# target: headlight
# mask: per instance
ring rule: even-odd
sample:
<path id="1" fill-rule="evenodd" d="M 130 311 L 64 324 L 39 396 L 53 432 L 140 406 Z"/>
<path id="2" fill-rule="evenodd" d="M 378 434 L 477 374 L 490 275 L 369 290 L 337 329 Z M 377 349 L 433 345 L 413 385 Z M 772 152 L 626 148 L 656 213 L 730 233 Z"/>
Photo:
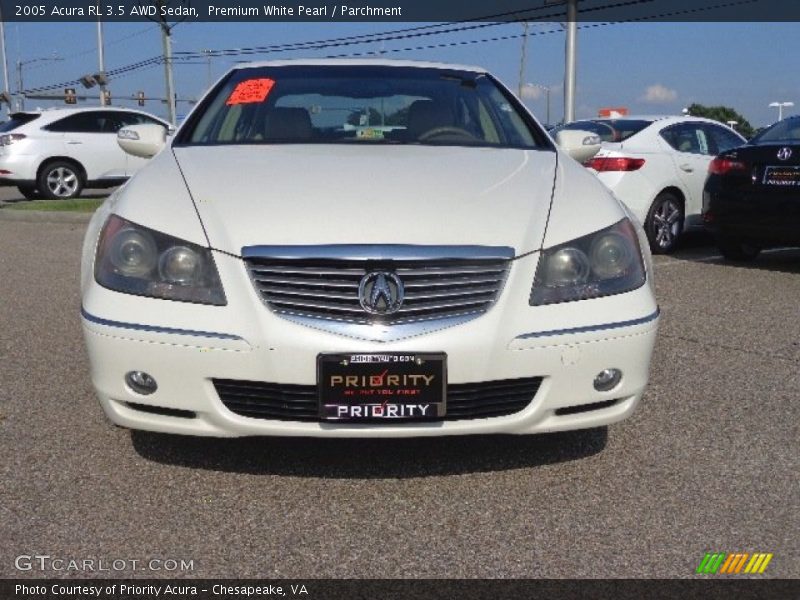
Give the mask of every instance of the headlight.
<path id="1" fill-rule="evenodd" d="M 607 228 L 558 246 L 542 251 L 530 298 L 530 305 L 541 305 L 594 298 L 627 292 L 642 286 L 645 282 L 645 270 L 636 232 L 631 222 L 626 218 Z"/>
<path id="2" fill-rule="evenodd" d="M 225 306 L 226 301 L 216 267 L 210 250 L 130 222 L 115 215 L 111 215 L 104 226 L 97 248 L 95 263 L 95 279 L 102 286 L 117 291 L 156 298 Z"/>

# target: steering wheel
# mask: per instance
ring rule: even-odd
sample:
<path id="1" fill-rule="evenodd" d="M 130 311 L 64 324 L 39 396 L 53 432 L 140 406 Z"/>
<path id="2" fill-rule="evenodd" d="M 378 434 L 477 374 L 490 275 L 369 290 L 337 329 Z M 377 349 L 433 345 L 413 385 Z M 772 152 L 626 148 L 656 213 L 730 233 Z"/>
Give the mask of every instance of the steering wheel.
<path id="1" fill-rule="evenodd" d="M 442 136 L 456 136 L 473 140 L 477 139 L 474 135 L 467 131 L 461 128 L 450 126 L 440 126 L 429 130 L 422 134 L 418 138 L 419 141 L 426 141 L 432 138 Z"/>

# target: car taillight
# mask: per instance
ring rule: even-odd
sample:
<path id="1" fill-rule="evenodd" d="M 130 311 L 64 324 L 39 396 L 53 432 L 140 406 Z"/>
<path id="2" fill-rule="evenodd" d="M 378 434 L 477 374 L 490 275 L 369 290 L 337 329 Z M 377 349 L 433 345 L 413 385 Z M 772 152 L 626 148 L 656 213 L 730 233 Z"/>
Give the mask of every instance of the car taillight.
<path id="1" fill-rule="evenodd" d="M 741 161 L 737 161 L 726 158 L 718 157 L 711 161 L 708 170 L 709 174 L 722 175 L 737 171 L 743 172 L 747 170 L 747 165 Z"/>
<path id="2" fill-rule="evenodd" d="M 593 169 L 599 172 L 616 171 L 635 171 L 641 168 L 645 163 L 645 159 L 624 157 L 596 157 L 584 164 L 585 166 Z"/>
<path id="3" fill-rule="evenodd" d="M 25 134 L 6 134 L 4 135 L 0 135 L 0 146 L 7 146 L 26 138 Z"/>

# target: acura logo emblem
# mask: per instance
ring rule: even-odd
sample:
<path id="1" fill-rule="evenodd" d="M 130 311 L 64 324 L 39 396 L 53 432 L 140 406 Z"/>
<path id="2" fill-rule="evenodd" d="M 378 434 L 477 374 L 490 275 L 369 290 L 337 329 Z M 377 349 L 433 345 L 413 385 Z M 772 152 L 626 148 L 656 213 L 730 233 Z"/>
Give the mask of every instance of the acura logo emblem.
<path id="1" fill-rule="evenodd" d="M 367 313 L 378 315 L 388 315 L 397 312 L 402 305 L 404 298 L 404 290 L 402 282 L 395 273 L 383 271 L 374 271 L 366 274 L 361 280 L 359 286 L 359 299 L 362 307 Z"/>
<path id="2" fill-rule="evenodd" d="M 789 159 L 792 155 L 792 149 L 788 147 L 784 147 L 779 150 L 777 154 L 777 158 L 784 161 Z"/>

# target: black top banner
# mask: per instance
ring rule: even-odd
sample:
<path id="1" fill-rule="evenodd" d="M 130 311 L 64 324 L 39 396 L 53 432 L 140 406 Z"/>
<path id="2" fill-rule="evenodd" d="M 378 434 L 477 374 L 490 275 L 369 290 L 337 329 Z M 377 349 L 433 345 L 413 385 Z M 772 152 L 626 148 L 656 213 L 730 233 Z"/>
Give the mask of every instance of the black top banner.
<path id="1" fill-rule="evenodd" d="M 68 22 L 73 21 L 144 22 L 303 22 L 348 21 L 383 22 L 501 21 L 562 22 L 569 20 L 568 6 L 573 0 L 494 0 L 490 2 L 467 2 L 463 0 L 288 0 L 121 0 L 0 0 L 2 19 L 7 22 Z M 577 9 L 575 20 L 582 22 L 630 22 L 645 21 L 706 22 L 800 21 L 800 3 L 795 0 L 574 0 Z"/>

